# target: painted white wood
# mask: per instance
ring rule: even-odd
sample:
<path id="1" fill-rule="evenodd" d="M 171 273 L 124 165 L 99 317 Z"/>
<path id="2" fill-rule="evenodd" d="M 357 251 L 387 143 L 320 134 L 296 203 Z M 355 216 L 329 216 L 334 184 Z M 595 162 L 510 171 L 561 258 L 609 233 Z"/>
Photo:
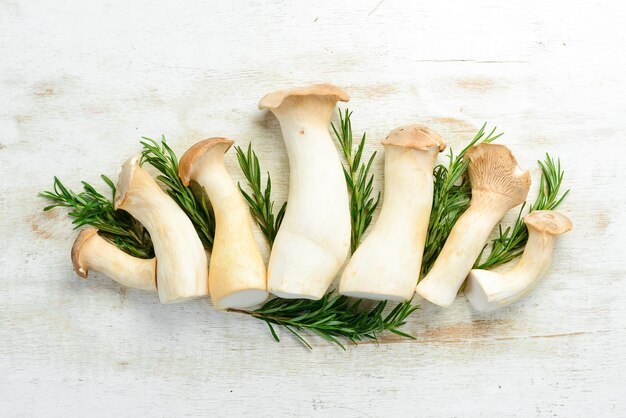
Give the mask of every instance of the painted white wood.
<path id="1" fill-rule="evenodd" d="M 541 416 L 625 416 L 626 342 L 625 242 L 626 204 L 622 182 L 626 150 L 625 7 L 619 2 L 523 1 L 454 2 L 381 0 L 352 2 L 136 1 L 0 1 L 0 403 L 1 416 Z M 356 132 L 368 131 L 368 151 L 383 149 L 378 143 L 394 126 L 423 122 L 440 132 L 452 147 L 458 150 L 485 120 L 507 133 L 503 140 L 538 180 L 535 162 L 545 151 L 561 157 L 571 194 L 561 210 L 573 219 L 574 229 L 557 243 L 552 271 L 529 298 L 490 315 L 478 315 L 462 297 L 448 311 L 425 303 L 405 328 L 418 338 L 412 342 L 385 335 L 380 345 L 368 344 L 341 351 L 314 338 L 311 353 L 286 334 L 282 343 L 274 344 L 262 322 L 213 310 L 206 299 L 162 307 L 154 295 L 123 289 L 100 274 L 81 281 L 71 270 L 69 251 L 75 235 L 63 211 L 41 214 L 44 202 L 35 195 L 50 186 L 54 174 L 75 188 L 81 179 L 97 183 L 100 172 L 116 178 L 121 162 L 139 150 L 138 137 L 166 135 L 179 154 L 196 140 L 217 135 L 235 138 L 241 146 L 253 141 L 264 169 L 272 171 L 277 201 L 286 197 L 287 162 L 278 124 L 273 116 L 255 109 L 258 98 L 273 89 L 320 81 L 333 82 L 350 92 Z M 227 157 L 228 168 L 240 180 L 232 151 Z M 382 158 L 374 165 L 379 188 Z"/>

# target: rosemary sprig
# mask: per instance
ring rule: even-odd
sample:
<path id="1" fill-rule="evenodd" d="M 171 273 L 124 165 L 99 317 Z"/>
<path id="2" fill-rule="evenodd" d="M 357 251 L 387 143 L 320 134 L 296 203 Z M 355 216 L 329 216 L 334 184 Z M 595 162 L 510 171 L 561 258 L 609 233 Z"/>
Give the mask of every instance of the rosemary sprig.
<path id="1" fill-rule="evenodd" d="M 521 255 L 528 238 L 528 231 L 526 226 L 523 221 L 523 213 L 526 203 L 520 208 L 518 216 L 512 228 L 510 226 L 503 230 L 501 224 L 499 227 L 499 236 L 492 240 L 490 253 L 483 262 L 479 262 L 480 256 L 477 262 L 479 269 L 488 269 L 508 262 Z M 535 201 L 529 208 L 529 212 L 536 210 L 552 210 L 558 207 L 569 192 L 569 189 L 562 193 L 560 191 L 564 174 L 558 158 L 556 161 L 547 153 L 544 161 L 537 161 L 542 173 L 539 188 L 539 193 Z"/>
<path id="2" fill-rule="evenodd" d="M 502 133 L 496 134 L 496 128 L 485 134 L 486 122 L 470 142 L 456 156 L 451 148 L 448 155 L 448 165 L 438 164 L 434 169 L 434 190 L 433 201 L 424 251 L 420 277 L 425 276 L 431 268 L 440 252 L 454 225 L 459 218 L 468 207 L 471 197 L 471 190 L 468 180 L 463 176 L 469 163 L 464 157 L 467 150 L 479 142 L 491 143 L 500 137 Z"/>
<path id="3" fill-rule="evenodd" d="M 373 152 L 366 163 L 362 163 L 363 150 L 365 145 L 366 133 L 363 134 L 357 147 L 353 150 L 353 137 L 351 121 L 352 112 L 345 108 L 344 114 L 339 110 L 340 124 L 340 131 L 331 123 L 332 128 L 337 140 L 340 145 L 348 166 L 343 168 L 344 174 L 350 195 L 350 207 L 352 228 L 351 233 L 351 252 L 354 253 L 365 231 L 371 223 L 373 214 L 379 202 L 380 196 L 380 191 L 375 198 L 371 197 L 373 181 L 373 175 L 369 174 L 372 164 L 377 153 Z"/>
<path id="4" fill-rule="evenodd" d="M 274 339 L 280 341 L 279 337 L 274 328 L 275 324 L 289 331 L 307 347 L 312 348 L 310 344 L 303 338 L 300 332 L 305 329 L 344 349 L 345 347 L 339 338 L 343 336 L 354 343 L 367 339 L 377 340 L 377 334 L 384 331 L 388 331 L 406 338 L 415 338 L 399 330 L 405 323 L 406 318 L 419 307 L 408 304 L 398 304 L 392 311 L 385 315 L 386 302 L 378 302 L 373 309 L 359 309 L 363 303 L 363 299 L 353 299 L 339 295 L 332 291 L 325 294 L 320 300 L 314 301 L 303 299 L 291 300 L 276 298 L 270 300 L 260 308 L 252 312 L 234 309 L 230 311 L 245 313 L 266 322 Z"/>
<path id="5" fill-rule="evenodd" d="M 160 145 L 152 139 L 145 137 L 140 142 L 143 147 L 141 160 L 141 164 L 148 163 L 161 173 L 155 178 L 166 187 L 166 191 L 188 216 L 192 222 L 205 248 L 209 250 L 212 248 L 215 227 L 214 216 L 209 203 L 203 190 L 194 193 L 191 187 L 184 186 L 178 175 L 178 160 L 176 155 L 171 148 L 167 145 L 165 137 L 163 135 Z"/>
<path id="6" fill-rule="evenodd" d="M 126 212 L 114 209 L 113 201 L 116 189 L 114 184 L 106 175 L 101 175 L 102 179 L 111 190 L 111 199 L 107 198 L 88 183 L 83 181 L 83 191 L 77 193 L 65 187 L 59 178 L 54 176 L 53 191 L 44 191 L 38 195 L 54 202 L 42 210 L 47 211 L 57 207 L 64 207 L 70 210 L 68 215 L 75 219 L 71 222 L 78 228 L 85 225 L 89 225 L 98 229 L 101 236 L 128 254 L 142 258 L 150 258 L 154 256 L 154 252 L 148 232 L 131 216 Z"/>
<path id="7" fill-rule="evenodd" d="M 280 341 L 274 326 L 280 326 L 291 333 L 308 348 L 312 347 L 302 335 L 302 331 L 309 331 L 346 350 L 340 338 L 346 338 L 354 343 L 367 339 L 377 340 L 380 333 L 388 331 L 406 338 L 415 338 L 399 330 L 406 322 L 406 318 L 418 308 L 407 302 L 399 304 L 385 316 L 386 301 L 377 303 L 373 308 L 360 308 L 365 304 L 363 300 L 349 298 L 330 291 L 321 299 L 316 301 L 304 299 L 291 300 L 276 298 L 271 299 L 260 308 L 254 311 L 231 309 L 231 312 L 243 313 L 266 322 L 274 339 Z M 365 133 L 357 147 L 353 150 L 352 139 L 351 113 L 347 109 L 343 115 L 340 111 L 341 132 L 332 126 L 347 162 L 347 168 L 344 167 L 344 173 L 351 196 L 350 204 L 352 225 L 351 245 L 354 252 L 371 221 L 372 215 L 380 198 L 371 198 L 373 178 L 369 173 L 375 154 L 372 155 L 366 163 L 362 162 Z M 272 212 L 271 187 L 269 180 L 264 193 L 261 192 L 259 161 L 249 145 L 247 153 L 238 148 L 238 161 L 251 189 L 251 196 L 242 190 L 255 218 L 271 245 L 274 236 L 268 234 L 269 230 L 276 234 L 282 218 L 284 204 L 275 219 Z"/>
<path id="8" fill-rule="evenodd" d="M 274 214 L 274 203 L 271 199 L 271 180 L 270 173 L 267 171 L 267 181 L 263 192 L 261 189 L 261 171 L 258 158 L 250 143 L 246 151 L 236 145 L 235 149 L 239 165 L 247 180 L 248 187 L 252 190 L 249 194 L 239 185 L 240 191 L 248 203 L 253 217 L 259 226 L 270 246 L 272 246 L 277 233 L 285 213 L 287 202 L 284 202 L 275 217 Z"/>

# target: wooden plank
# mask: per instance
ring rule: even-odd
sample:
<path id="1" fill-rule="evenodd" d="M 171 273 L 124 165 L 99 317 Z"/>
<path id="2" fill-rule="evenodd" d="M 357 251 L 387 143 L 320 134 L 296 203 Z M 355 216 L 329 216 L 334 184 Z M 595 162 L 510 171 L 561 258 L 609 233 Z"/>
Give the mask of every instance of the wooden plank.
<path id="1" fill-rule="evenodd" d="M 0 1 L 0 123 L 0 237 L 0 412 L 2 416 L 169 416 L 176 415 L 205 416 L 626 416 L 623 383 L 626 378 L 626 294 L 623 290 L 626 267 L 620 250 L 625 247 L 626 205 L 620 180 L 624 175 L 626 89 L 624 7 L 618 2 L 575 4 L 568 2 L 456 2 L 370 0 L 363 2 L 216 1 L 110 3 L 98 1 Z M 424 302 L 405 329 L 418 338 L 410 342 L 386 335 L 380 344 L 363 344 L 343 352 L 313 337 L 310 353 L 285 333 L 280 344 L 274 343 L 261 321 L 214 311 L 206 300 L 162 307 L 152 295 L 123 289 L 100 275 L 81 281 L 70 271 L 69 250 L 75 234 L 62 210 L 43 215 L 37 192 L 50 187 L 53 174 L 77 188 L 81 179 L 97 183 L 100 172 L 116 178 L 122 160 L 139 151 L 138 137 L 165 135 L 179 154 L 195 141 L 213 135 L 231 136 L 243 147 L 252 141 L 265 170 L 271 170 L 277 201 L 286 199 L 288 167 L 279 127 L 274 117 L 256 109 L 257 99 L 274 89 L 321 81 L 336 83 L 350 92 L 355 132 L 368 131 L 367 153 L 382 149 L 379 143 L 392 128 L 409 123 L 428 123 L 457 151 L 486 120 L 507 133 L 501 142 L 511 146 L 522 165 L 531 169 L 535 183 L 539 175 L 535 163 L 546 151 L 561 158 L 571 194 L 561 210 L 573 219 L 574 230 L 559 241 L 552 270 L 535 292 L 519 303 L 490 315 L 477 315 L 462 297 L 447 311 Z M 233 152 L 226 163 L 236 179 L 241 180 Z M 380 158 L 374 167 L 379 190 L 382 168 Z"/>

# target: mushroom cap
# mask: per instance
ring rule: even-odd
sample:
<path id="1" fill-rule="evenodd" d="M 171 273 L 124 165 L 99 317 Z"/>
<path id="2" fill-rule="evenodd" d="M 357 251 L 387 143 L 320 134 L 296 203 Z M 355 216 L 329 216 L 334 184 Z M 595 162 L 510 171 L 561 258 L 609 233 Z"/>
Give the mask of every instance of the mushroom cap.
<path id="1" fill-rule="evenodd" d="M 133 180 L 136 170 L 139 166 L 141 154 L 136 155 L 131 157 L 122 165 L 122 169 L 120 173 L 116 187 L 116 192 L 114 198 L 114 208 L 117 210 L 124 202 L 129 188 Z"/>
<path id="2" fill-rule="evenodd" d="M 217 146 L 222 145 L 224 154 L 234 143 L 234 141 L 230 139 L 222 137 L 213 137 L 211 138 L 205 139 L 196 143 L 188 149 L 180 159 L 178 172 L 181 180 L 185 186 L 189 186 L 191 179 L 191 174 L 194 163 L 207 152 Z"/>
<path id="3" fill-rule="evenodd" d="M 345 102 L 349 101 L 349 97 L 347 93 L 338 87 L 328 84 L 316 84 L 305 87 L 302 87 L 285 90 L 278 90 L 267 94 L 259 101 L 258 108 L 261 109 L 275 109 L 281 106 L 288 98 L 297 96 L 301 97 L 308 96 L 325 96 L 331 98 L 335 101 L 341 101 Z"/>
<path id="4" fill-rule="evenodd" d="M 571 220 L 566 216 L 558 212 L 550 210 L 536 210 L 538 211 L 533 211 L 524 217 L 523 222 L 530 228 L 552 235 L 559 235 L 568 232 L 573 228 Z"/>
<path id="5" fill-rule="evenodd" d="M 446 144 L 439 134 L 424 125 L 419 124 L 415 124 L 397 128 L 391 131 L 385 140 L 381 141 L 381 144 L 385 145 L 389 145 L 422 150 L 426 150 L 433 147 L 437 147 L 441 151 L 445 150 Z"/>
<path id="6" fill-rule="evenodd" d="M 488 193 L 495 193 L 501 195 L 506 203 L 511 207 L 517 206 L 525 201 L 530 187 L 531 180 L 529 172 L 521 169 L 509 148 L 501 144 L 481 143 L 468 149 L 464 158 L 469 159 L 468 172 L 473 194 Z"/>
<path id="7" fill-rule="evenodd" d="M 81 252 L 85 244 L 91 239 L 95 236 L 97 237 L 98 229 L 92 227 L 88 227 L 81 230 L 79 234 L 75 240 L 71 250 L 71 257 L 74 271 L 82 278 L 88 278 L 89 267 L 82 262 L 81 257 Z"/>

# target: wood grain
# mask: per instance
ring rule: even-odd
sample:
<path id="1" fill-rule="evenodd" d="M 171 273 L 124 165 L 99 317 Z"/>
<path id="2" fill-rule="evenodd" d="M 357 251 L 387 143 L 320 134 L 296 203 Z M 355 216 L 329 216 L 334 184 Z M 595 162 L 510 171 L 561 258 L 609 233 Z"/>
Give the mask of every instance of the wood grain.
<path id="1" fill-rule="evenodd" d="M 626 205 L 623 190 L 626 148 L 625 7 L 619 2 L 460 2 L 373 0 L 358 2 L 221 1 L 203 2 L 8 1 L 0 1 L 0 256 L 0 416 L 456 416 L 626 416 L 626 318 L 625 265 Z M 369 152 L 382 149 L 378 142 L 393 128 L 408 123 L 425 123 L 441 133 L 451 147 L 458 150 L 485 120 L 507 133 L 503 139 L 537 181 L 539 173 L 534 162 L 548 152 L 561 157 L 571 195 L 561 209 L 573 220 L 574 230 L 558 242 L 551 272 L 529 298 L 490 315 L 475 314 L 462 296 L 447 311 L 424 302 L 405 329 L 418 338 L 413 342 L 386 335 L 380 344 L 363 344 L 343 352 L 312 337 L 311 353 L 287 335 L 274 344 L 262 322 L 213 310 L 206 299 L 162 307 L 153 295 L 123 289 L 99 274 L 82 281 L 72 273 L 68 254 L 75 235 L 63 210 L 41 214 L 43 203 L 35 194 L 51 185 L 54 174 L 75 188 L 81 179 L 97 183 L 100 172 L 116 178 L 121 162 L 139 150 L 138 137 L 165 135 L 179 154 L 196 140 L 212 136 L 230 136 L 243 146 L 252 141 L 265 170 L 271 171 L 277 200 L 285 200 L 288 176 L 286 154 L 276 118 L 256 109 L 257 99 L 274 89 L 321 81 L 335 83 L 350 92 L 355 132 L 367 131 Z M 231 152 L 226 163 L 237 180 L 242 180 Z M 382 168 L 380 157 L 374 167 L 380 189 Z"/>

